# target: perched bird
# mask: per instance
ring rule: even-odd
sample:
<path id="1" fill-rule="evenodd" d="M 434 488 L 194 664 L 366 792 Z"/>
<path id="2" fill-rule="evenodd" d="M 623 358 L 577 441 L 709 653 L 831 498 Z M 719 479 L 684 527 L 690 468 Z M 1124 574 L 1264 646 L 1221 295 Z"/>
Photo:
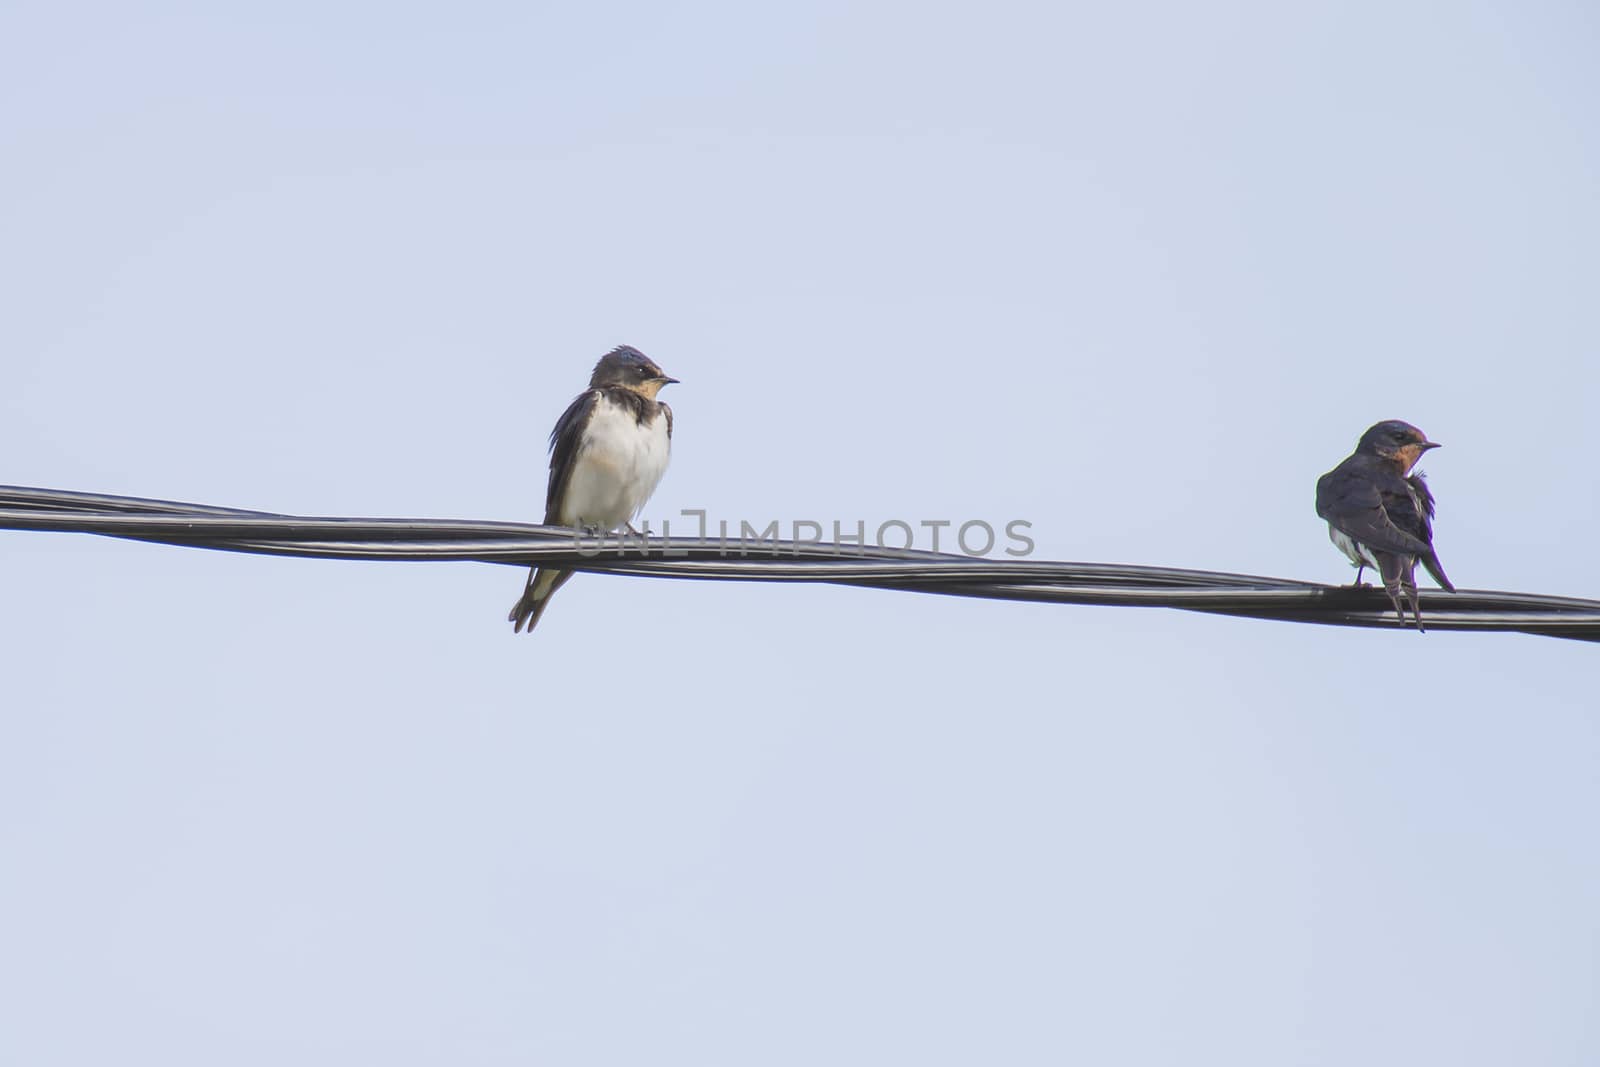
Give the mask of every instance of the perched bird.
<path id="1" fill-rule="evenodd" d="M 1432 546 L 1433 498 L 1421 472 L 1410 473 L 1423 452 L 1440 446 L 1415 427 L 1398 419 L 1376 423 L 1362 435 L 1354 453 L 1317 481 L 1316 513 L 1328 522 L 1330 539 L 1357 567 L 1356 585 L 1360 584 L 1361 570 L 1369 565 L 1378 571 L 1403 627 L 1406 620 L 1400 597 L 1404 596 L 1420 632 L 1423 628 L 1413 570 L 1419 559 L 1443 590 L 1455 592 Z"/>
<path id="2" fill-rule="evenodd" d="M 587 391 L 577 396 L 558 421 L 550 437 L 551 457 L 544 524 L 606 532 L 632 520 L 655 490 L 669 462 L 673 412 L 655 398 L 663 386 L 677 382 L 640 351 L 624 344 L 608 353 L 595 365 Z M 508 614 L 516 632 L 535 627 L 553 593 L 571 577 L 571 570 L 536 567 L 531 571 L 524 592 Z"/>

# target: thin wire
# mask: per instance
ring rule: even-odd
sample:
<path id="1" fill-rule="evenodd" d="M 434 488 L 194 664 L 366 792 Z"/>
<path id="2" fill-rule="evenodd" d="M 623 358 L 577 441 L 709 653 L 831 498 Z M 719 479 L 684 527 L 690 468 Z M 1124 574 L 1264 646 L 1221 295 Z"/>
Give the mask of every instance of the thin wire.
<path id="1" fill-rule="evenodd" d="M 1387 597 L 1377 588 L 1335 586 L 1248 575 L 1132 565 L 977 558 L 961 555 L 812 541 L 721 541 L 715 538 L 578 537 L 572 530 L 517 523 L 444 520 L 302 517 L 178 502 L 0 485 L 0 529 L 85 533 L 173 545 L 292 557 L 402 561 L 466 561 L 521 566 L 547 563 L 587 571 L 643 577 L 733 581 L 808 582 L 1018 601 L 1170 608 L 1214 614 L 1327 625 L 1400 628 Z M 1427 629 L 1516 632 L 1600 642 L 1600 601 L 1508 592 L 1464 590 L 1451 594 L 1428 589 L 1421 599 Z"/>

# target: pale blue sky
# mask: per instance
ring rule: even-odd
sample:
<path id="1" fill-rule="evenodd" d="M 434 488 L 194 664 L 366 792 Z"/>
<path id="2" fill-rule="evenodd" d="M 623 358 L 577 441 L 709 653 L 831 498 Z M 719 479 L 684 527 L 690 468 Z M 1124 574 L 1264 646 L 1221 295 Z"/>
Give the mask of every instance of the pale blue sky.
<path id="1" fill-rule="evenodd" d="M 548 430 L 607 347 L 637 344 L 677 378 L 675 459 L 646 515 L 698 508 L 735 520 L 1029 519 L 1041 558 L 1144 562 L 1343 582 L 1351 574 L 1312 511 L 1313 484 L 1374 420 L 1405 417 L 1447 446 L 1429 457 L 1442 559 L 1458 586 L 1596 596 L 1600 214 L 1596 14 L 1584 4 L 591 5 L 276 5 L 269 10 L 13 2 L 0 17 L 1 481 L 307 513 L 539 519 Z M 1600 729 L 1594 647 L 1527 637 L 1348 631 L 1147 611 L 991 603 L 853 590 L 576 577 L 529 639 L 503 622 L 523 578 L 512 568 L 272 560 L 58 535 L 0 534 L 6 706 L 0 717 L 0 1062 L 23 1064 L 845 1064 L 1587 1065 L 1599 1061 Z"/>

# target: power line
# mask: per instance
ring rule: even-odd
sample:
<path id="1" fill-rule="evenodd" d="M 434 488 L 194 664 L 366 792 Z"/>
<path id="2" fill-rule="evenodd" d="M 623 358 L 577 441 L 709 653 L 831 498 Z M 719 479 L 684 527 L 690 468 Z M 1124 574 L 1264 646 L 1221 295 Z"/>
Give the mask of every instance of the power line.
<path id="1" fill-rule="evenodd" d="M 805 541 L 638 537 L 579 538 L 572 530 L 527 524 L 453 520 L 302 517 L 188 503 L 0 485 L 0 529 L 85 533 L 181 546 L 284 556 L 358 560 L 478 562 L 511 565 L 554 564 L 591 572 L 677 579 L 823 583 L 1004 600 L 1166 608 L 1280 621 L 1393 629 L 1400 626 L 1380 588 L 1335 586 L 1256 576 L 1145 566 L 981 558 L 913 550 Z M 1600 601 L 1508 592 L 1464 590 L 1451 594 L 1427 589 L 1422 598 L 1427 629 L 1515 632 L 1600 642 Z"/>

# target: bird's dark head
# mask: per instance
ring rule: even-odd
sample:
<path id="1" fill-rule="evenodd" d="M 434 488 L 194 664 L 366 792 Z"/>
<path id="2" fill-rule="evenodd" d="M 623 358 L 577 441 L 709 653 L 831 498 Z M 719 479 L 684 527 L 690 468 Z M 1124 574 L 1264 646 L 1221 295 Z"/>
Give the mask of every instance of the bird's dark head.
<path id="1" fill-rule="evenodd" d="M 663 385 L 677 383 L 677 379 L 666 376 L 655 362 L 632 346 L 622 345 L 608 353 L 595 365 L 589 388 L 621 386 L 653 400 Z"/>
<path id="2" fill-rule="evenodd" d="M 1407 473 L 1425 451 L 1441 446 L 1428 440 L 1425 434 L 1414 426 L 1399 420 L 1388 420 L 1374 425 L 1363 434 L 1357 447 L 1357 451 L 1382 457 L 1395 463 L 1403 474 Z"/>

